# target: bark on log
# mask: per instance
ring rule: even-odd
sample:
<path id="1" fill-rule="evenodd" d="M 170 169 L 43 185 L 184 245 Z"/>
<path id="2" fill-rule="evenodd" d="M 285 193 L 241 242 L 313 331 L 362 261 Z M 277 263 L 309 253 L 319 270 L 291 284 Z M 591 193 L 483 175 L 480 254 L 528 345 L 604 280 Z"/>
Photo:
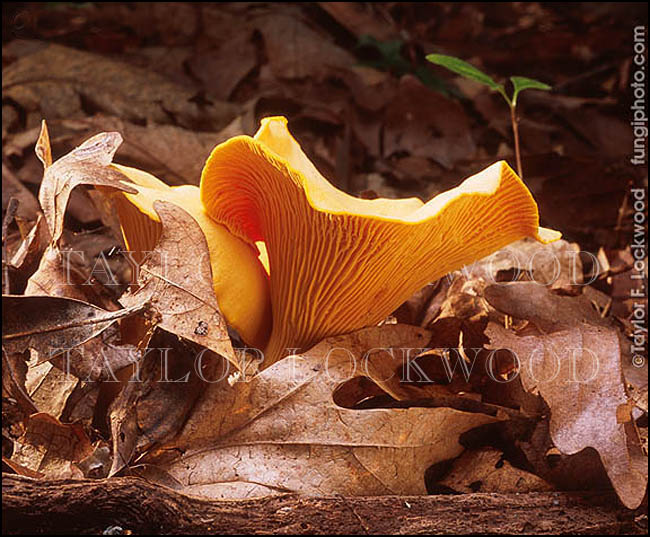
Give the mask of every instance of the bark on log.
<path id="1" fill-rule="evenodd" d="M 24 534 L 43 533 L 96 534 L 116 525 L 135 534 L 215 533 L 220 534 L 277 533 L 304 534 L 435 534 L 443 533 L 538 534 L 645 534 L 647 517 L 624 509 L 612 495 L 595 493 L 473 494 L 402 497 L 341 497 L 319 498 L 291 495 L 249 500 L 209 501 L 188 496 L 137 478 L 114 478 L 106 480 L 31 480 L 17 475 L 2 474 L 3 533 Z"/>

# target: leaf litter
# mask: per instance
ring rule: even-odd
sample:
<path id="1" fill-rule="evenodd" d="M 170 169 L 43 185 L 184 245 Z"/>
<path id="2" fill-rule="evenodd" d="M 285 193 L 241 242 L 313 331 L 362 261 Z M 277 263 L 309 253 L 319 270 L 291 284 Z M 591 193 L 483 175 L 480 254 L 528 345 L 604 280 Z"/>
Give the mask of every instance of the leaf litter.
<path id="1" fill-rule="evenodd" d="M 158 464 L 154 452 L 143 460 L 162 468 L 183 485 L 184 491 L 214 498 L 255 496 L 280 492 L 298 492 L 320 495 L 334 494 L 365 495 L 426 493 L 424 471 L 433 464 L 456 456 L 463 450 L 457 439 L 465 430 L 496 421 L 494 417 L 479 413 L 462 412 L 451 408 L 419 408 L 352 410 L 339 407 L 332 402 L 332 392 L 341 383 L 356 375 L 365 375 L 363 356 L 371 346 L 397 348 L 418 345 L 425 339 L 423 330 L 405 326 L 391 329 L 370 328 L 348 335 L 325 340 L 306 353 L 289 357 L 264 370 L 248 382 L 240 382 L 231 387 L 225 379 L 211 385 L 179 435 L 171 444 L 161 446 L 158 452 L 162 461 Z M 170 453 L 183 453 L 180 457 L 165 458 Z"/>
<path id="2" fill-rule="evenodd" d="M 490 286 L 485 291 L 488 301 L 514 317 L 529 319 L 535 328 L 520 335 L 495 323 L 489 324 L 486 331 L 492 349 L 507 349 L 516 354 L 521 361 L 522 382 L 527 390 L 540 393 L 551 409 L 550 434 L 556 447 L 563 453 L 574 454 L 587 447 L 593 447 L 598 451 L 609 476 L 622 501 L 630 508 L 638 506 L 643 499 L 647 483 L 647 466 L 634 421 L 641 414 L 630 411 L 635 406 L 626 393 L 618 335 L 609 322 L 602 319 L 585 297 L 559 297 L 550 293 L 548 289 L 535 283 L 522 282 L 501 286 Z"/>
<path id="3" fill-rule="evenodd" d="M 632 365 L 629 281 L 632 267 L 601 271 L 578 250 L 606 246 L 607 258 L 616 264 L 632 221 L 631 205 L 622 201 L 629 180 L 641 181 L 638 170 L 615 161 L 630 147 L 626 136 L 605 136 L 626 128 L 614 107 L 625 85 L 625 68 L 617 65 L 577 79 L 574 74 L 606 54 L 615 59 L 625 24 L 607 28 L 614 38 L 603 41 L 587 8 L 571 8 L 574 19 L 588 22 L 580 51 L 571 48 L 556 23 L 564 17 L 551 6 L 502 5 L 488 18 L 479 6 L 424 5 L 417 25 L 400 6 L 322 6 L 308 10 L 291 6 L 270 12 L 263 6 L 197 7 L 209 24 L 200 29 L 196 12 L 179 7 L 138 7 L 130 11 L 98 5 L 84 12 L 86 25 L 99 13 L 117 29 L 79 50 L 74 35 L 56 28 L 64 45 L 15 40 L 3 48 L 3 193 L 14 192 L 19 199 L 9 274 L 12 291 L 37 301 L 60 296 L 111 315 L 127 303 L 88 284 L 89 266 L 74 269 L 71 286 L 62 265 L 70 234 L 105 222 L 83 196 L 84 215 L 66 200 L 75 185 L 115 184 L 105 168 L 115 156 L 176 184 L 198 184 L 202 162 L 216 142 L 251 130 L 262 114 L 283 113 L 296 123 L 309 155 L 356 194 L 429 197 L 501 155 L 510 157 L 513 145 L 496 96 L 457 83 L 473 105 L 434 93 L 415 72 L 420 57 L 441 45 L 481 60 L 477 64 L 548 79 L 536 66 L 555 62 L 560 91 L 521 99 L 525 175 L 545 219 L 579 244 L 560 241 L 542 251 L 535 244 L 517 243 L 428 287 L 395 316 L 425 329 L 389 324 L 326 341 L 306 353 L 237 382 L 238 353 L 232 349 L 210 289 L 186 288 L 182 261 L 176 266 L 181 277 L 165 282 L 153 256 L 144 267 L 142 297 L 157 299 L 154 289 L 163 291 L 157 309 L 114 321 L 107 329 L 78 346 L 70 375 L 60 360 L 3 353 L 3 390 L 20 410 L 4 426 L 18 449 L 10 461 L 19 473 L 57 477 L 112 473 L 138 473 L 183 490 L 215 497 L 238 497 L 296 490 L 316 494 L 424 493 L 427 466 L 447 457 L 449 471 L 438 482 L 461 491 L 511 489 L 526 492 L 543 486 L 500 450 L 461 449 L 461 432 L 476 426 L 533 430 L 532 436 L 518 432 L 510 440 L 529 459 L 526 466 L 555 487 L 566 488 L 556 471 L 544 472 L 549 460 L 561 459 L 558 467 L 581 484 L 580 474 L 597 475 L 600 462 L 589 454 L 595 447 L 622 502 L 632 508 L 640 503 L 647 481 L 647 417 L 647 371 Z M 470 382 L 443 382 L 440 355 L 426 354 L 416 359 L 426 374 L 438 373 L 435 385 L 406 384 L 396 371 L 399 361 L 385 352 L 373 354 L 364 373 L 349 380 L 349 356 L 331 352 L 332 372 L 324 373 L 321 359 L 337 346 L 365 343 L 375 348 L 407 340 L 419 347 L 447 347 L 474 366 Z M 541 373 L 556 362 L 558 345 L 573 346 L 582 358 L 596 356 L 603 367 L 592 383 L 535 382 L 523 366 L 517 379 L 497 386 L 484 371 L 495 346 L 534 356 Z M 366 52 L 353 48 L 364 28 L 380 42 L 403 38 L 397 51 L 413 69 L 397 77 L 388 65 L 361 66 L 355 61 Z M 154 68 L 132 46 L 158 39 L 174 49 L 168 63 Z M 51 150 L 42 136 L 36 152 L 46 168 L 39 226 L 35 185 L 41 184 L 38 159 L 31 151 L 44 116 L 54 131 Z M 529 43 L 527 64 L 502 55 L 503 47 L 484 46 L 507 38 Z M 100 149 L 97 162 L 84 151 L 62 162 L 51 159 L 101 131 L 114 131 L 87 143 Z M 167 374 L 175 380 L 190 372 L 187 383 L 159 383 L 164 361 L 146 349 L 152 342 L 169 350 Z M 166 207 L 168 230 L 193 224 L 175 207 Z M 77 453 L 54 441 L 49 452 L 41 447 L 51 436 L 83 440 Z M 209 332 L 204 336 L 191 311 L 205 301 Z M 571 370 L 570 355 L 559 371 L 589 377 L 591 368 Z M 239 19 L 246 18 L 246 32 L 227 46 Z M 225 69 L 219 76 L 205 72 L 200 57 Z M 511 362 L 495 354 L 502 375 L 512 375 Z M 178 252 L 174 241 L 160 241 L 157 252 Z M 205 352 L 200 376 L 190 362 L 199 352 Z M 233 62 L 235 44 L 242 46 L 244 62 Z M 448 431 L 436 449 L 436 426 Z M 533 30 L 542 18 L 551 25 L 542 33 Z M 515 20 L 505 32 L 494 20 Z M 36 409 L 48 416 L 29 421 Z M 125 382 L 139 372 L 144 382 Z M 460 467 L 475 471 L 459 478 Z M 315 13 L 328 12 L 327 25 Z M 47 78 L 55 65 L 57 79 Z M 207 385 L 200 377 L 219 379 Z"/>

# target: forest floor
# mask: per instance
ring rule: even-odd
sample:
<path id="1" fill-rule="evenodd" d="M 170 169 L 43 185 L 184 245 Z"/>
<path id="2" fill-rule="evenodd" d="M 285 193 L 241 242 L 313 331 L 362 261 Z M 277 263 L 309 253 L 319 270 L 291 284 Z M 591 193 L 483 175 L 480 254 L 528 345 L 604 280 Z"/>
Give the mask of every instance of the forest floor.
<path id="1" fill-rule="evenodd" d="M 431 52 L 461 57 L 500 81 L 519 74 L 551 85 L 553 90 L 522 93 L 518 107 L 523 176 L 539 207 L 540 225 L 557 230 L 579 255 L 586 279 L 606 302 L 601 313 L 612 317 L 622 335 L 633 337 L 634 281 L 635 189 L 647 189 L 647 162 L 634 164 L 635 148 L 647 136 L 632 128 L 634 110 L 635 42 L 647 43 L 647 10 L 642 3 L 336 3 L 3 3 L 2 201 L 5 216 L 10 198 L 18 200 L 3 228 L 3 266 L 14 258 L 39 213 L 38 192 L 44 169 L 34 149 L 45 118 L 55 161 L 98 132 L 117 131 L 124 137 L 114 161 L 143 169 L 173 185 L 198 184 L 205 160 L 215 145 L 237 134 L 254 134 L 263 116 L 286 115 L 292 133 L 319 171 L 341 190 L 366 198 L 416 196 L 425 201 L 500 159 L 516 167 L 509 109 L 499 94 L 425 61 Z M 565 497 L 540 487 L 528 496 L 502 494 L 495 488 L 463 489 L 463 512 L 489 513 L 471 521 L 471 532 L 550 533 L 647 532 L 647 492 L 641 508 L 629 510 L 618 504 L 594 449 L 589 448 L 571 457 L 532 446 L 509 449 L 502 441 L 490 447 L 505 453 L 505 459 L 553 483 L 553 490 L 596 489 L 592 499 Z M 457 532 L 458 516 L 447 496 L 433 496 L 421 502 L 409 495 L 394 519 L 390 497 L 371 499 L 318 499 L 258 500 L 250 524 L 235 525 L 239 511 L 225 512 L 218 504 L 190 513 L 172 529 L 165 512 L 184 507 L 185 496 L 170 492 L 147 503 L 149 524 L 134 514 L 124 514 L 134 531 L 193 532 L 204 516 L 216 521 L 209 530 L 224 531 L 226 521 L 240 531 L 288 532 L 351 531 L 356 533 L 399 532 Z M 5 477 L 7 508 L 15 517 L 2 525 L 7 532 L 48 531 L 48 516 L 59 508 L 45 500 L 57 481 L 44 481 L 42 491 L 23 478 L 36 475 L 11 459 L 18 433 L 3 425 L 3 470 L 23 475 Z M 97 258 L 123 246 L 106 222 L 90 189 L 73 190 L 62 229 L 61 248 L 87 253 L 81 272 L 93 267 Z M 85 493 L 114 498 L 113 510 L 128 504 L 136 497 L 156 498 L 148 484 L 120 477 L 101 493 L 91 487 Z M 29 256 L 3 273 L 3 294 L 23 294 L 40 260 Z M 94 525 L 86 525 L 73 504 L 69 513 L 56 521 L 60 528 L 89 532 L 110 526 L 111 512 L 97 510 Z M 126 280 L 119 286 L 102 286 L 100 303 L 115 302 L 126 288 Z M 111 433 L 105 424 L 98 426 L 96 413 L 81 420 L 106 442 Z M 68 481 L 57 499 L 89 506 Z M 397 313 L 398 321 L 421 325 L 432 295 L 422 311 Z M 441 485 L 430 468 L 426 479 L 429 493 L 448 493 L 454 485 Z M 69 392 L 57 412 L 47 411 L 63 422 L 70 417 Z M 644 432 L 647 457 L 647 380 L 645 376 L 645 415 L 634 423 Z M 323 510 L 347 509 L 346 521 L 317 514 Z M 13 423 L 11 404 L 5 407 L 5 364 L 3 360 L 3 417 Z M 45 505 L 41 518 L 30 518 L 30 501 Z M 445 513 L 435 525 L 425 514 L 430 507 Z M 113 259 L 115 273 L 122 274 L 125 264 Z M 502 520 L 498 511 L 514 505 Z M 647 289 L 641 300 L 647 313 Z M 35 402 L 46 396 L 30 393 Z"/>

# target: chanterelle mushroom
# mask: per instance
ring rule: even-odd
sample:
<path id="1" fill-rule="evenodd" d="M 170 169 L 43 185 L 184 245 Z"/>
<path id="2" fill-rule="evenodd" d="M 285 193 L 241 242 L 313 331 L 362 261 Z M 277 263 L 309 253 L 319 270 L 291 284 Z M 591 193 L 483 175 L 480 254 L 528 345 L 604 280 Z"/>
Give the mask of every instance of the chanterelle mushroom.
<path id="1" fill-rule="evenodd" d="M 287 354 L 308 348 L 322 338 L 378 323 L 423 285 L 525 236 L 531 236 L 544 243 L 559 239 L 560 233 L 539 227 L 538 208 L 528 189 L 505 162 L 498 162 L 466 180 L 459 186 L 435 197 L 425 204 L 416 199 L 396 200 L 364 200 L 355 198 L 335 188 L 317 171 L 288 131 L 285 117 L 265 118 L 255 137 L 237 136 L 215 147 L 206 164 L 201 177 L 200 198 L 207 215 L 250 244 L 264 240 L 268 254 L 273 322 L 270 339 L 265 349 L 265 366 Z"/>

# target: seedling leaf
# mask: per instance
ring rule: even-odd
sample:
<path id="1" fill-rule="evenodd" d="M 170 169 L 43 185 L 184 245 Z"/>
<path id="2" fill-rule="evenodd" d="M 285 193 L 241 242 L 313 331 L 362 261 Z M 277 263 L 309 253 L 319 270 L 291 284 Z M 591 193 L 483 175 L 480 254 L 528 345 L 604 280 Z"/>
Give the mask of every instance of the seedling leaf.
<path id="1" fill-rule="evenodd" d="M 518 93 L 526 89 L 535 89 L 544 90 L 548 91 L 552 89 L 551 86 L 537 80 L 519 76 L 511 76 L 510 79 L 512 81 L 514 89 L 512 101 L 514 106 L 516 105 Z"/>
<path id="2" fill-rule="evenodd" d="M 499 84 L 488 75 L 484 73 L 467 62 L 455 57 L 439 54 L 430 54 L 426 56 L 427 60 L 435 64 L 440 65 L 450 70 L 467 78 L 472 79 L 488 86 L 494 90 L 503 91 L 503 85 Z"/>

